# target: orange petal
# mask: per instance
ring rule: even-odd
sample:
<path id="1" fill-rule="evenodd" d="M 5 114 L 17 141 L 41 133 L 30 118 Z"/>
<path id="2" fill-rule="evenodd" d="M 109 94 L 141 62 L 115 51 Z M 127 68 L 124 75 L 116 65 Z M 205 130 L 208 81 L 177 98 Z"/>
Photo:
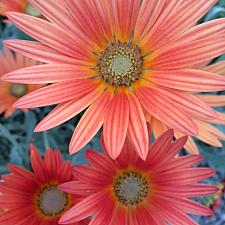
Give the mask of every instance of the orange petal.
<path id="1" fill-rule="evenodd" d="M 100 128 L 102 126 L 104 119 L 107 107 L 111 100 L 112 95 L 108 92 L 104 92 L 99 99 L 90 106 L 82 117 L 77 126 L 72 137 L 69 148 L 70 150 L 70 154 L 76 153 L 78 151 L 88 143 L 94 136 Z"/>
<path id="2" fill-rule="evenodd" d="M 129 106 L 127 98 L 125 93 L 123 92 L 116 92 L 111 102 L 105 115 L 103 130 L 103 134 L 105 146 L 108 153 L 113 159 L 116 159 L 120 153 L 124 143 L 126 137 L 129 119 Z"/>

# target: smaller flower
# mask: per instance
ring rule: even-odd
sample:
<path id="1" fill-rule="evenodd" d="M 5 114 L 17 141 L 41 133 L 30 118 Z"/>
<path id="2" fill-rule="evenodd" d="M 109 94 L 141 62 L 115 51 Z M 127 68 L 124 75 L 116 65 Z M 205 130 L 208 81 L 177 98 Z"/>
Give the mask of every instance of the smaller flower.
<path id="1" fill-rule="evenodd" d="M 58 185 L 65 182 L 73 181 L 74 179 L 71 172 L 71 164 L 69 161 L 63 162 L 61 154 L 57 149 L 53 151 L 49 149 L 47 150 L 43 159 L 35 147 L 31 144 L 31 164 L 33 171 L 33 173 L 21 167 L 14 165 L 8 165 L 8 169 L 12 173 L 2 176 L 2 181 L 0 184 L 0 206 L 4 206 L 5 210 L 4 212 L 0 214 L 0 224 L 3 225 L 13 224 L 46 225 L 57 225 L 59 219 L 65 211 L 71 208 L 80 197 L 81 196 L 66 193 L 58 189 Z M 88 219 L 84 221 L 78 221 L 75 223 L 71 223 L 71 225 L 87 225 L 89 220 Z"/>
<path id="2" fill-rule="evenodd" d="M 35 90 L 39 88 L 44 85 L 30 85 L 24 84 L 10 83 L 3 81 L 2 82 L 0 78 L 0 113 L 4 113 L 6 117 L 10 116 L 15 110 L 13 107 L 13 105 L 18 99 L 26 94 Z M 23 56 L 17 53 L 15 53 L 15 55 L 10 51 L 7 49 L 3 49 L 5 50 L 1 53 L 0 54 L 0 77 L 4 75 L 4 74 L 12 71 L 15 69 L 20 69 L 20 68 L 32 66 L 40 64 L 41 63 L 37 61 Z"/>
<path id="3" fill-rule="evenodd" d="M 40 11 L 37 9 L 31 4 L 32 0 L 1 0 L 0 3 L 0 15 L 6 16 L 6 13 L 9 12 L 18 12 L 33 16 L 38 17 L 43 17 Z M 55 4 L 56 2 L 62 5 L 63 4 L 63 0 L 54 0 L 53 4 L 54 3 Z"/>
<path id="4" fill-rule="evenodd" d="M 1 0 L 0 5 L 0 14 L 2 15 L 6 15 L 6 12 L 10 12 L 11 11 L 15 12 L 19 12 L 34 16 L 39 17 L 41 17 L 41 13 L 35 8 L 30 4 L 28 0 L 12 0 L 14 1 L 6 0 Z"/>
<path id="5" fill-rule="evenodd" d="M 187 214 L 193 214 L 201 216 L 205 216 L 212 215 L 212 211 L 206 207 L 190 199 L 190 198 L 199 197 L 212 194 L 216 192 L 217 188 L 213 186 L 204 184 L 199 184 L 198 182 L 213 175 L 215 170 L 207 168 L 193 168 L 191 167 L 201 161 L 202 157 L 198 155 L 177 156 L 188 138 L 183 137 L 173 143 L 173 131 L 169 130 L 159 137 L 150 147 L 146 161 L 143 161 L 135 152 L 134 147 L 127 139 L 121 153 L 116 160 L 112 160 L 107 153 L 101 154 L 93 150 L 89 150 L 85 153 L 90 165 L 76 166 L 73 169 L 73 173 L 78 180 L 60 185 L 61 190 L 82 195 L 86 197 L 63 215 L 59 222 L 61 224 L 66 224 L 78 221 L 92 215 L 93 216 L 91 224 L 95 224 L 114 225 L 118 224 L 125 225 L 160 225 L 170 224 L 177 225 L 197 225 Z"/>

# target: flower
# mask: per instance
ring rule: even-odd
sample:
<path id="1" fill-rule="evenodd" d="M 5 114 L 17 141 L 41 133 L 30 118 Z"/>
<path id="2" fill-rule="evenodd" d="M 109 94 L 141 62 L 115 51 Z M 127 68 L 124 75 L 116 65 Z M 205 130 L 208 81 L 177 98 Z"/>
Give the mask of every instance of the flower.
<path id="1" fill-rule="evenodd" d="M 0 3 L 0 15 L 1 15 L 5 16 L 7 12 L 11 12 L 9 11 L 24 13 L 29 15 L 38 17 L 42 17 L 42 15 L 39 10 L 38 10 L 34 7 L 33 6 L 29 1 L 30 0 L 1 0 Z M 62 4 L 62 0 L 54 0 L 54 1 L 59 3 Z"/>
<path id="2" fill-rule="evenodd" d="M 91 150 L 86 151 L 86 157 L 90 165 L 77 166 L 73 167 L 73 174 L 78 180 L 59 185 L 61 190 L 86 196 L 78 203 L 62 216 L 59 222 L 61 224 L 66 224 L 78 221 L 87 217 L 93 215 L 91 224 L 119 224 L 128 225 L 149 224 L 154 225 L 159 224 L 188 225 L 197 224 L 185 214 L 191 214 L 208 216 L 213 213 L 210 209 L 190 199 L 190 198 L 199 197 L 212 194 L 218 191 L 216 187 L 204 184 L 199 184 L 198 182 L 213 175 L 214 171 L 208 168 L 191 168 L 203 159 L 200 155 L 177 156 L 188 137 L 183 137 L 173 143 L 173 130 L 168 130 L 155 141 L 150 147 L 146 162 L 137 156 L 133 145 L 127 140 L 120 155 L 116 160 L 112 160 L 107 153 L 103 154 Z"/>
<path id="3" fill-rule="evenodd" d="M 14 165 L 7 165 L 10 173 L 2 176 L 2 181 L 0 184 L 0 205 L 5 207 L 6 211 L 0 214 L 0 225 L 11 224 L 23 224 L 56 225 L 61 215 L 72 206 L 80 197 L 72 194 L 65 193 L 58 189 L 58 185 L 65 182 L 73 181 L 74 179 L 71 172 L 71 164 L 69 161 L 63 162 L 61 154 L 58 150 L 52 150 L 48 149 L 45 154 L 44 159 L 42 159 L 38 151 L 32 144 L 31 147 L 31 164 L 33 169 L 33 173 L 21 167 Z M 78 221 L 75 223 L 71 223 L 71 225 L 88 225 L 88 219 L 85 221 Z"/>
<path id="4" fill-rule="evenodd" d="M 200 18 L 215 4 L 218 0 L 191 0 L 187 1 L 167 0 L 102 0 L 82 1 L 64 0 L 65 8 L 60 7 L 50 0 L 31 0 L 31 2 L 49 21 L 17 13 L 9 13 L 8 18 L 19 28 L 37 40 L 39 42 L 17 40 L 4 42 L 8 47 L 25 55 L 42 61 L 48 64 L 25 69 L 18 70 L 4 76 L 4 80 L 20 83 L 53 83 L 48 86 L 25 96 L 14 105 L 18 108 L 28 108 L 59 104 L 52 112 L 37 125 L 35 131 L 42 131 L 56 126 L 70 119 L 85 109 L 88 108 L 76 127 L 69 148 L 71 154 L 78 151 L 91 140 L 98 130 L 103 126 L 103 134 L 106 147 L 108 152 L 113 159 L 117 158 L 123 146 L 126 136 L 128 136 L 142 160 L 146 158 L 149 144 L 146 120 L 146 112 L 150 114 L 169 127 L 188 135 L 198 135 L 198 128 L 194 120 L 210 120 L 217 119 L 218 115 L 214 110 L 193 93 L 225 90 L 225 77 L 217 74 L 198 69 L 191 69 L 196 65 L 202 64 L 220 55 L 225 53 L 225 19 L 214 20 L 200 25 L 195 25 Z"/>
<path id="5" fill-rule="evenodd" d="M 12 106 L 19 98 L 28 93 L 38 89 L 44 85 L 30 85 L 14 83 L 10 83 L 3 81 L 0 80 L 0 113 L 4 113 L 5 117 L 7 117 L 11 115 L 15 110 Z M 15 55 L 10 51 L 8 49 L 4 49 L 4 51 L 0 53 L 0 77 L 4 74 L 20 68 L 32 66 L 40 64 L 41 63 L 37 61 L 23 56 L 17 53 Z"/>
<path id="6" fill-rule="evenodd" d="M 6 13 L 11 11 L 15 12 L 19 12 L 34 16 L 41 17 L 41 13 L 35 8 L 30 4 L 28 0 L 10 0 L 12 1 L 6 0 L 1 0 L 0 5 L 0 14 L 2 15 L 6 15 Z"/>
<path id="7" fill-rule="evenodd" d="M 225 140 L 225 134 L 217 128 L 211 124 L 225 125 L 225 115 L 224 113 L 220 113 L 218 112 L 219 117 L 218 119 L 210 120 L 204 120 L 194 119 L 199 131 L 197 138 L 202 141 L 212 146 L 217 147 L 221 147 L 223 146 L 221 142 L 221 140 Z M 216 95 L 200 94 L 195 95 L 200 98 L 202 100 L 207 104 L 213 107 L 225 106 L 225 95 Z M 152 125 L 153 132 L 155 135 L 155 137 L 157 137 L 167 130 L 168 130 L 168 126 L 167 126 L 155 118 L 150 116 L 148 118 L 149 121 Z M 222 61 L 217 63 L 205 66 L 201 66 L 201 69 L 210 72 L 218 74 L 225 75 L 225 61 Z M 193 154 L 199 154 L 198 149 L 192 137 L 188 137 L 188 140 L 185 146 L 184 146 L 187 151 Z M 181 133 L 177 131 L 175 133 L 175 137 L 178 138 L 182 136 L 182 133 Z"/>

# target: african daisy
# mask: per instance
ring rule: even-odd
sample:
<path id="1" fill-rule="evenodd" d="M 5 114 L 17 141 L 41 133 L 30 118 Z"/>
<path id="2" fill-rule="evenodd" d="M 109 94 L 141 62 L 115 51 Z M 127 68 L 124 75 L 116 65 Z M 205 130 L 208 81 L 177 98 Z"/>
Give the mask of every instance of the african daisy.
<path id="1" fill-rule="evenodd" d="M 17 101 L 14 107 L 21 108 L 39 107 L 55 104 L 60 104 L 36 126 L 35 131 L 42 131 L 56 126 L 70 119 L 88 107 L 76 128 L 70 144 L 70 153 L 75 153 L 91 140 L 98 130 L 103 126 L 103 134 L 106 147 L 109 154 L 114 159 L 119 155 L 127 135 L 141 158 L 145 159 L 148 152 L 148 136 L 145 116 L 147 112 L 169 127 L 187 135 L 198 135 L 198 128 L 194 119 L 205 120 L 217 119 L 218 115 L 211 107 L 193 93 L 198 92 L 207 92 L 225 90 L 225 77 L 217 74 L 199 69 L 193 69 L 194 66 L 204 63 L 220 55 L 225 53 L 225 19 L 214 20 L 197 26 L 197 22 L 218 0 L 191 0 L 187 1 L 177 0 L 64 0 L 65 8 L 60 7 L 53 0 L 31 0 L 31 2 L 49 21 L 17 13 L 9 13 L 8 18 L 19 28 L 37 40 L 39 42 L 18 40 L 5 42 L 10 48 L 25 55 L 42 61 L 49 64 L 15 71 L 5 76 L 5 80 L 18 83 L 52 83 L 51 85 L 29 94 Z"/>
<path id="2" fill-rule="evenodd" d="M 7 117 L 11 115 L 15 110 L 13 107 L 13 105 L 18 99 L 26 94 L 35 90 L 39 88 L 44 85 L 36 85 L 28 84 L 30 85 L 22 84 L 18 84 L 14 83 L 14 84 L 3 81 L 0 80 L 0 114 L 3 113 Z M 23 56 L 17 53 L 15 54 L 8 50 L 9 49 L 4 49 L 4 51 L 0 53 L 0 77 L 4 74 L 20 68 L 32 66 L 40 64 L 41 63 L 37 61 Z"/>
<path id="3" fill-rule="evenodd" d="M 73 173 L 77 180 L 60 185 L 60 189 L 67 192 L 84 196 L 86 197 L 63 215 L 59 222 L 61 224 L 66 224 L 78 221 L 92 215 L 93 217 L 89 225 L 162 225 L 170 224 L 175 225 L 194 225 L 198 224 L 186 215 L 191 214 L 206 216 L 212 215 L 212 211 L 204 206 L 190 199 L 190 198 L 208 195 L 216 192 L 217 188 L 213 186 L 202 184 L 198 184 L 198 182 L 213 175 L 214 171 L 208 168 L 190 168 L 194 165 L 201 161 L 202 157 L 198 155 L 176 157 L 182 148 L 188 137 L 183 137 L 173 143 L 173 131 L 169 130 L 157 139 L 150 147 L 146 162 L 137 156 L 133 145 L 127 141 L 124 146 L 119 156 L 116 160 L 112 160 L 107 154 L 101 154 L 92 150 L 86 151 L 86 157 L 90 165 L 77 166 L 73 167 Z"/>
<path id="4" fill-rule="evenodd" d="M 14 165 L 7 165 L 10 173 L 1 177 L 0 190 L 1 193 L 0 198 L 0 205 L 6 209 L 4 213 L 0 214 L 0 225 L 22 225 L 26 224 L 33 225 L 57 225 L 59 219 L 65 211 L 71 208 L 80 197 L 72 194 L 65 193 L 58 189 L 58 185 L 67 182 L 74 180 L 71 171 L 71 165 L 69 161 L 63 162 L 61 154 L 57 149 L 53 151 L 49 149 L 47 150 L 43 159 L 35 148 L 35 147 L 31 145 L 31 162 L 33 173 L 21 167 Z M 74 223 L 70 225 L 88 225 L 88 219 L 84 221 L 78 221 Z"/>

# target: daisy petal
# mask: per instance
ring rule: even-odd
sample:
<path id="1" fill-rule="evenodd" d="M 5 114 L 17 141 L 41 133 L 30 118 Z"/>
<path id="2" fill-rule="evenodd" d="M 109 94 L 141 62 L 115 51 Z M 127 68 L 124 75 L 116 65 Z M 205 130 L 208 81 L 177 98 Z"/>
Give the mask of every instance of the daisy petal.
<path id="1" fill-rule="evenodd" d="M 73 58 L 56 50 L 38 42 L 33 41 L 17 40 L 5 40 L 4 43 L 8 48 L 16 52 L 18 52 L 25 56 L 41 61 L 47 63 L 60 63 L 64 64 L 83 65 L 88 65 L 88 62 Z"/>
<path id="2" fill-rule="evenodd" d="M 95 208 L 98 208 L 98 206 L 105 198 L 105 194 L 101 192 L 99 192 L 91 195 L 73 207 L 63 215 L 59 221 L 60 224 L 63 224 L 74 223 L 83 219 L 84 219 L 93 214 Z"/>
<path id="3" fill-rule="evenodd" d="M 73 35 L 72 35 L 59 27 L 53 24 L 42 19 L 41 19 L 23 14 L 17 13 L 8 13 L 7 15 L 10 20 L 19 28 L 25 32 L 29 34 L 34 38 L 38 40 L 52 48 L 57 50 L 62 53 L 79 59 L 81 58 L 88 57 L 89 55 L 85 49 L 80 47 L 85 45 L 88 43 L 81 43 L 81 39 Z M 48 32 L 45 31 L 48 30 Z M 64 38 L 67 37 L 67 39 Z"/>
<path id="4" fill-rule="evenodd" d="M 141 106 L 136 96 L 130 93 L 126 96 L 128 96 L 130 111 L 130 116 L 128 130 L 128 135 L 130 140 L 133 144 L 139 156 L 143 159 L 145 159 L 148 153 L 149 142 L 149 138 L 147 126 L 142 107 Z"/>
<path id="5" fill-rule="evenodd" d="M 103 93 L 99 99 L 90 106 L 82 117 L 77 126 L 72 137 L 69 148 L 70 150 L 70 154 L 76 153 L 79 150 L 90 141 L 100 128 L 102 125 L 104 121 L 105 112 L 110 102 L 112 97 L 111 93 L 107 92 Z"/>
<path id="6" fill-rule="evenodd" d="M 67 102 L 63 103 L 59 105 L 54 109 L 36 126 L 35 131 L 36 132 L 38 132 L 50 129 L 59 125 L 72 118 L 82 111 L 95 101 L 100 95 L 102 91 L 96 90 L 94 91 L 89 93 L 76 100 L 71 100 Z"/>
<path id="7" fill-rule="evenodd" d="M 160 71 L 156 70 L 152 72 L 149 78 L 153 82 L 162 86 L 163 86 L 180 90 L 182 90 L 194 92 L 201 92 L 220 91 L 225 89 L 225 77 L 221 75 L 219 75 L 205 71 L 190 69 L 185 69 L 181 70 L 176 70 Z"/>
<path id="8" fill-rule="evenodd" d="M 117 158 L 121 150 L 124 143 L 126 137 L 129 119 L 129 104 L 126 95 L 122 90 L 121 92 L 117 92 L 114 96 L 111 102 L 105 115 L 103 131 L 103 134 L 105 146 L 108 153 L 113 159 Z"/>
<path id="9" fill-rule="evenodd" d="M 51 105 L 67 101 L 72 99 L 81 97 L 86 94 L 94 90 L 94 89 L 98 87 L 92 82 L 90 82 L 86 80 L 74 80 L 72 81 L 61 82 L 47 86 L 28 94 L 21 98 L 15 103 L 15 107 L 18 108 L 30 108 Z"/>
<path id="10" fill-rule="evenodd" d="M 159 98 L 158 93 L 150 89 L 142 87 L 136 89 L 136 94 L 144 108 L 155 117 L 170 127 L 175 129 L 186 134 L 192 135 L 196 135 L 198 132 L 196 125 L 190 117 L 188 117 L 184 110 L 179 107 L 176 103 L 168 99 L 167 96 L 161 95 Z"/>
<path id="11" fill-rule="evenodd" d="M 3 80 L 7 80 L 9 82 L 18 83 L 35 84 L 52 83 L 78 79 L 85 79 L 89 78 L 93 76 L 93 72 L 87 68 L 86 67 L 76 66 L 68 64 L 48 64 L 46 65 L 41 65 L 24 68 L 11 72 L 7 74 L 2 77 Z"/>

